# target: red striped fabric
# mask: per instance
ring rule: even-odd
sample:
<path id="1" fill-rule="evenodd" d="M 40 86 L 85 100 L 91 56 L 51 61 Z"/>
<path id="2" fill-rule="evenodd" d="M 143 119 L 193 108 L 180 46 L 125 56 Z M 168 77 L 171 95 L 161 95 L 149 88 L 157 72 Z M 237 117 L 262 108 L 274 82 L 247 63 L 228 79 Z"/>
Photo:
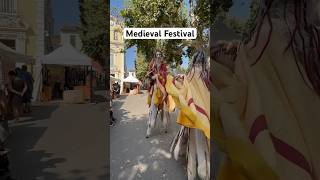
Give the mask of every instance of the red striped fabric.
<path id="1" fill-rule="evenodd" d="M 265 130 L 267 130 L 267 124 L 266 119 L 264 115 L 259 115 L 255 120 L 252 126 L 251 127 L 250 133 L 249 135 L 250 141 L 251 141 L 253 145 L 255 141 L 255 140 L 259 133 Z"/>
<path id="2" fill-rule="evenodd" d="M 280 139 L 276 137 L 271 133 L 269 133 L 273 143 L 275 149 L 278 154 L 279 154 L 290 162 L 296 165 L 305 171 L 311 176 L 313 180 L 317 180 L 316 179 L 312 170 L 312 168 L 307 160 L 303 154 L 296 149 Z M 263 131 L 268 129 L 266 119 L 264 115 L 259 115 L 255 120 L 250 130 L 249 137 L 250 141 L 254 144 L 257 136 Z"/>
<path id="3" fill-rule="evenodd" d="M 298 166 L 302 169 L 304 170 L 315 180 L 312 169 L 309 163 L 303 154 L 298 151 L 298 150 L 286 143 L 280 139 L 276 137 L 272 134 L 270 133 L 271 138 L 277 153 L 292 163 Z"/>
<path id="4" fill-rule="evenodd" d="M 201 107 L 194 103 L 193 98 L 190 98 L 188 101 L 188 106 L 191 106 L 189 105 L 194 104 L 197 111 L 201 113 L 207 117 L 209 120 L 209 117 L 205 110 Z"/>
<path id="5" fill-rule="evenodd" d="M 194 104 L 193 98 L 190 98 L 188 101 L 188 106 L 190 106 L 193 102 Z"/>

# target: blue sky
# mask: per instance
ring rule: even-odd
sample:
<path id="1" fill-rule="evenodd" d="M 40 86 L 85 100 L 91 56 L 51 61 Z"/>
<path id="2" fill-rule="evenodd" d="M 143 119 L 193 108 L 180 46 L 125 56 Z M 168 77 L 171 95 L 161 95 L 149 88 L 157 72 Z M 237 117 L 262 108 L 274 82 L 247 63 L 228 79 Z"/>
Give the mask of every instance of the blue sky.
<path id="1" fill-rule="evenodd" d="M 80 24 L 80 19 L 79 15 L 80 15 L 79 9 L 78 0 L 53 0 L 52 3 L 52 8 L 55 25 L 54 23 L 54 30 L 55 34 L 59 34 L 60 30 L 60 28 L 64 25 L 76 25 Z"/>

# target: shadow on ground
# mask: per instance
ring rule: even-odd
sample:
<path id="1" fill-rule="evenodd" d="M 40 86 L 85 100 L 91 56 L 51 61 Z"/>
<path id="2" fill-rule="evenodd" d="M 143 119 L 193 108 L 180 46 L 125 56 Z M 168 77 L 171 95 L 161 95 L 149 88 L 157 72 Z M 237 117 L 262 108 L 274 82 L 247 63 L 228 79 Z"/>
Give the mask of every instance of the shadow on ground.
<path id="1" fill-rule="evenodd" d="M 59 105 L 58 101 L 53 103 L 49 103 L 40 105 L 36 105 L 32 107 L 32 112 L 31 114 L 27 114 L 22 117 L 22 122 L 29 122 L 33 121 L 46 120 L 50 118 L 52 113 L 58 109 Z"/>
<path id="2" fill-rule="evenodd" d="M 145 139 L 148 115 L 145 94 L 135 96 L 122 96 L 114 102 L 115 115 L 117 119 L 116 125 L 110 129 L 111 151 L 110 155 L 111 161 L 111 179 L 123 179 L 127 180 L 140 179 L 187 179 L 184 164 L 185 158 L 181 157 L 178 162 L 174 159 L 169 151 L 171 141 L 179 128 L 175 122 L 176 118 L 176 113 L 170 113 L 169 133 L 165 133 L 159 118 L 157 121 L 156 126 L 149 139 Z"/>
<path id="3" fill-rule="evenodd" d="M 52 154 L 48 153 L 44 150 L 33 150 L 35 145 L 45 132 L 47 128 L 45 127 L 37 127 L 33 121 L 40 121 L 48 119 L 54 111 L 58 108 L 58 104 L 51 104 L 49 105 L 41 106 L 37 106 L 33 107 L 33 113 L 29 116 L 33 118 L 22 118 L 22 122 L 13 126 L 12 129 L 13 133 L 8 142 L 8 146 L 10 149 L 10 154 L 9 154 L 11 170 L 14 178 L 18 180 L 50 179 L 58 179 L 57 175 L 53 173 L 46 172 L 45 169 L 55 168 L 56 164 L 64 162 L 67 159 L 61 158 L 51 158 Z"/>
<path id="4" fill-rule="evenodd" d="M 76 180 L 94 179 L 99 180 L 106 179 L 107 174 L 105 157 L 107 153 L 104 142 L 105 142 L 105 103 L 91 104 L 62 104 L 58 102 L 42 104 L 33 107 L 33 113 L 23 118 L 21 122 L 17 124 L 12 124 L 12 135 L 8 141 L 8 146 L 11 151 L 9 155 L 12 176 L 18 180 Z"/>

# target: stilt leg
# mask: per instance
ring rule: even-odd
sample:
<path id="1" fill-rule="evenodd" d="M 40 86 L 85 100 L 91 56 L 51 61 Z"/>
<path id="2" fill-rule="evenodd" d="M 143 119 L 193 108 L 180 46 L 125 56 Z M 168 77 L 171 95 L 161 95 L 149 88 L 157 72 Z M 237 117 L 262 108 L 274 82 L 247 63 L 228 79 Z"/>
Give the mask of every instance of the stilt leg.
<path id="1" fill-rule="evenodd" d="M 167 133 L 168 129 L 168 127 L 169 113 L 168 108 L 166 103 L 164 104 L 163 113 L 163 117 L 162 117 L 164 129 L 165 129 L 165 133 Z"/>
<path id="2" fill-rule="evenodd" d="M 194 129 L 191 129 L 190 127 L 189 132 L 188 150 L 187 159 L 187 170 L 188 180 L 195 180 L 197 173 L 196 167 L 196 163 L 197 159 L 196 158 L 196 154 L 197 150 L 196 149 L 195 136 Z"/>
<path id="3" fill-rule="evenodd" d="M 194 129 L 195 133 L 196 146 L 197 152 L 197 161 L 198 163 L 197 170 L 199 177 L 203 180 L 209 180 L 210 176 L 210 156 L 209 149 L 206 137 L 205 136 L 200 130 L 196 129 Z"/>
<path id="4" fill-rule="evenodd" d="M 149 117 L 147 123 L 147 131 L 146 138 L 150 138 L 149 137 L 151 133 L 151 112 L 149 109 Z"/>
<path id="5" fill-rule="evenodd" d="M 148 122 L 146 139 L 147 138 L 150 136 L 151 132 L 151 130 L 155 127 L 155 123 L 157 115 L 158 111 L 157 113 L 157 108 L 155 104 L 151 104 L 151 106 L 149 112 L 149 117 Z"/>

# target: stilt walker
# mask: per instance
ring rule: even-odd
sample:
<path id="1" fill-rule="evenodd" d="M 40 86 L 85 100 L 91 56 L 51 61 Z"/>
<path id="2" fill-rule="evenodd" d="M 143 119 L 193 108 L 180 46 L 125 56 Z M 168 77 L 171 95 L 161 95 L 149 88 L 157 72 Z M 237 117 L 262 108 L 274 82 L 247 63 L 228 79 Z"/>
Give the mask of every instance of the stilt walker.
<path id="1" fill-rule="evenodd" d="M 159 50 L 158 49 L 155 53 L 154 57 L 151 61 L 149 65 L 149 70 L 147 76 L 148 76 L 150 81 L 149 90 L 148 102 L 149 108 L 149 117 L 147 127 L 147 131 L 146 138 L 148 138 L 151 134 L 152 129 L 154 128 L 156 123 L 156 120 L 159 116 L 162 121 L 165 131 L 166 132 L 167 132 L 169 116 L 168 102 L 168 98 L 167 93 L 165 89 L 165 85 L 168 72 L 167 71 L 167 66 L 164 61 L 163 53 Z"/>
<path id="2" fill-rule="evenodd" d="M 180 130 L 173 140 L 170 150 L 174 155 L 175 159 L 182 155 L 186 155 L 187 161 L 187 168 L 188 180 L 193 180 L 197 178 L 208 180 L 210 179 L 210 103 L 210 89 L 209 70 L 208 59 L 203 50 L 199 49 L 192 57 L 192 62 L 187 75 L 181 75 L 177 77 L 168 76 L 166 86 L 167 91 L 174 99 L 176 106 L 180 110 L 177 121 L 178 124 L 182 125 Z"/>

